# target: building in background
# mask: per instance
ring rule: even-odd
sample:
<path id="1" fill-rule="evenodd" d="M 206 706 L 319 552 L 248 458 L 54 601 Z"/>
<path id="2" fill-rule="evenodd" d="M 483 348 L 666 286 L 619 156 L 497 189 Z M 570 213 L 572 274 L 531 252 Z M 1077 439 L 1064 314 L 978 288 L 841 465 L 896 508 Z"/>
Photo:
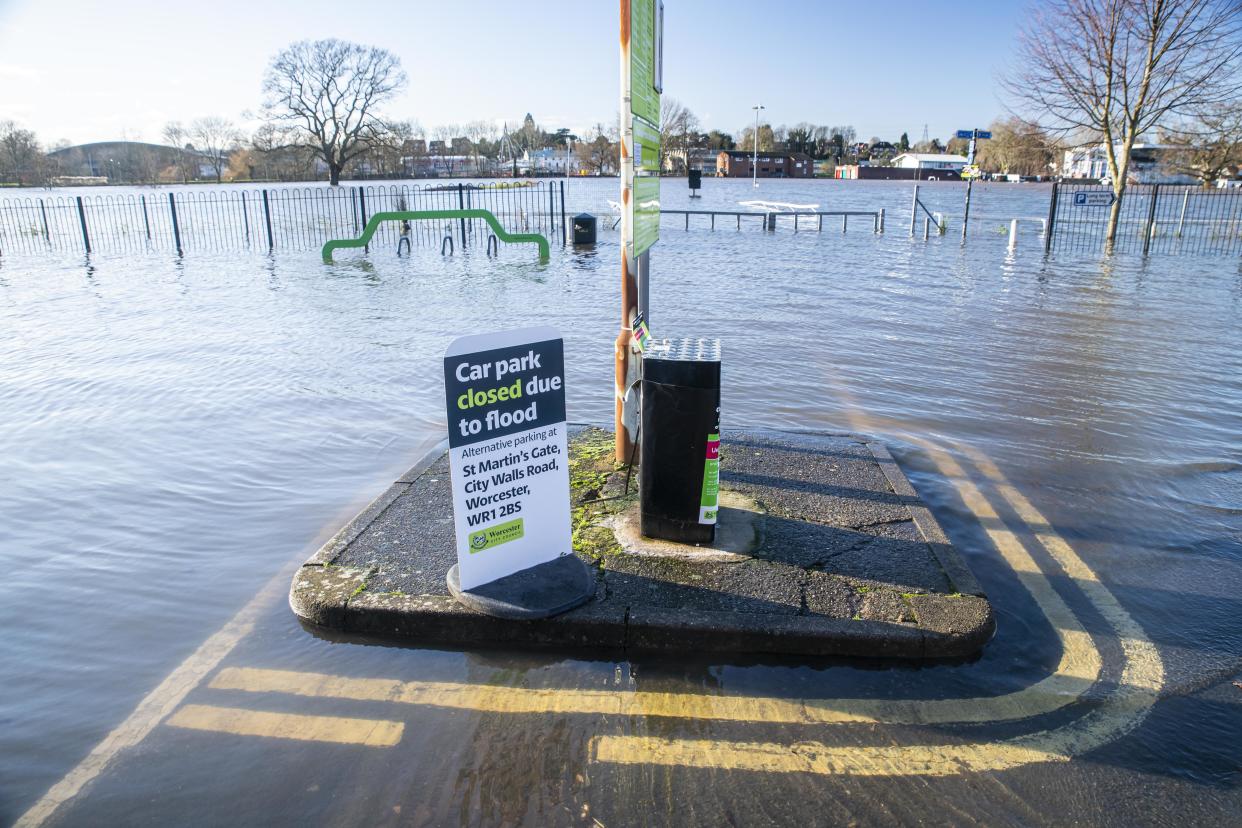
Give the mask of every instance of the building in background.
<path id="1" fill-rule="evenodd" d="M 717 171 L 718 159 L 718 151 L 700 148 L 691 150 L 688 154 L 687 163 L 687 170 L 697 170 L 706 175 L 715 175 Z"/>
<path id="2" fill-rule="evenodd" d="M 576 173 L 578 165 L 567 147 L 546 147 L 535 150 L 525 150 L 518 160 L 518 173 L 522 175 L 544 176 L 561 176 Z"/>
<path id="3" fill-rule="evenodd" d="M 937 153 L 911 153 L 907 152 L 896 156 L 892 160 L 892 166 L 897 168 L 927 171 L 951 171 L 960 175 L 961 170 L 967 165 L 967 159 L 961 155 Z"/>
<path id="4" fill-rule="evenodd" d="M 215 158 L 188 145 L 184 148 L 134 141 L 106 141 L 65 147 L 53 150 L 47 156 L 54 167 L 55 177 L 79 178 L 95 182 L 103 180 L 109 183 L 147 182 L 208 181 L 217 179 L 217 165 L 223 170 L 227 165 L 227 153 Z"/>
<path id="5" fill-rule="evenodd" d="M 1171 172 L 1166 162 L 1175 148 L 1154 144 L 1135 144 L 1132 149 L 1128 174 L 1131 183 L 1148 184 L 1191 184 L 1197 181 L 1193 176 Z M 1107 180 L 1109 176 L 1105 143 L 1078 145 L 1065 150 L 1060 174 L 1063 179 Z"/>
<path id="6" fill-rule="evenodd" d="M 813 159 L 805 153 L 766 152 L 760 151 L 757 158 L 757 177 L 774 178 L 811 178 L 814 173 Z M 755 174 L 754 154 L 750 151 L 735 150 L 719 152 L 716 157 L 716 175 L 722 177 L 751 177 Z"/>

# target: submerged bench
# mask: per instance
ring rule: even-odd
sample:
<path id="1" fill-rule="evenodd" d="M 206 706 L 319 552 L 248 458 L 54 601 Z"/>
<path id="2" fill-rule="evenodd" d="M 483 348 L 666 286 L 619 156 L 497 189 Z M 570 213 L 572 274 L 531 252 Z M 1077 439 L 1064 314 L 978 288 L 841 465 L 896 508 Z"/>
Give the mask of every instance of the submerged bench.
<path id="1" fill-rule="evenodd" d="M 370 217 L 360 237 L 353 239 L 328 240 L 322 249 L 324 263 L 332 263 L 334 251 L 338 249 L 363 247 L 369 243 L 381 223 L 387 221 L 410 221 L 428 219 L 482 219 L 491 227 L 497 238 L 508 243 L 532 243 L 537 244 L 541 263 L 546 263 L 550 257 L 549 243 L 543 235 L 534 233 L 509 233 L 490 211 L 482 209 L 452 209 L 446 210 L 400 211 L 379 212 Z"/>

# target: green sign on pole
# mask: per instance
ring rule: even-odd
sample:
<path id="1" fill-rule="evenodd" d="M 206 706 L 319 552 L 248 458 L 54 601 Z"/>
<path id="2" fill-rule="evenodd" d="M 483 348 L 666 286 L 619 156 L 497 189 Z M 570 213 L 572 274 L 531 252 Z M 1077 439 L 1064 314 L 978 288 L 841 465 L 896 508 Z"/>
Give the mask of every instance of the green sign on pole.
<path id="1" fill-rule="evenodd" d="M 636 172 L 646 172 L 658 175 L 660 168 L 659 148 L 660 144 L 660 134 L 658 130 L 636 116 L 633 120 L 634 161 Z"/>
<path id="2" fill-rule="evenodd" d="M 620 0 L 620 122 L 621 132 L 620 175 L 622 262 L 621 299 L 622 311 L 615 351 L 616 427 L 616 460 L 622 463 L 632 457 L 637 427 L 637 396 L 629 393 L 641 374 L 641 346 L 633 331 L 642 337 L 643 319 L 649 319 L 648 290 L 650 262 L 647 252 L 659 237 L 660 99 L 662 92 L 663 0 Z"/>
<path id="3" fill-rule="evenodd" d="M 660 204 L 660 179 L 656 177 L 643 177 L 635 179 L 633 191 L 633 244 L 635 256 L 651 248 L 659 238 Z"/>
<path id="4" fill-rule="evenodd" d="M 624 139 L 628 150 L 623 158 L 622 181 L 624 207 L 623 240 L 630 256 L 639 257 L 657 241 L 659 235 L 660 109 L 662 86 L 662 50 L 663 0 L 629 0 L 629 38 L 627 59 L 623 65 L 628 69 L 622 102 L 628 106 L 628 111 L 623 110 Z"/>
<path id="5" fill-rule="evenodd" d="M 660 107 L 661 77 L 660 56 L 657 50 L 658 28 L 657 3 L 662 17 L 662 4 L 658 4 L 658 0 L 631 0 L 631 40 L 630 63 L 631 110 L 634 115 L 644 119 L 653 126 L 660 123 Z"/>

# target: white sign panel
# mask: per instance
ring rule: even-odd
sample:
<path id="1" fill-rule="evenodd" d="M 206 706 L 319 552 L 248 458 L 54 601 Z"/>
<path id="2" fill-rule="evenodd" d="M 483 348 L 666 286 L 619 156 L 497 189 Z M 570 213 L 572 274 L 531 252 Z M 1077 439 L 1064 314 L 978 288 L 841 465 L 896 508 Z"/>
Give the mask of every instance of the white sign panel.
<path id="1" fill-rule="evenodd" d="M 1076 206 L 1103 207 L 1111 206 L 1115 199 L 1114 193 L 1109 192 L 1078 192 L 1073 194 L 1073 203 Z"/>
<path id="2" fill-rule="evenodd" d="M 464 591 L 572 552 L 565 400 L 563 340 L 555 328 L 541 327 L 462 337 L 452 342 L 445 354 L 444 368 L 459 582 Z"/>

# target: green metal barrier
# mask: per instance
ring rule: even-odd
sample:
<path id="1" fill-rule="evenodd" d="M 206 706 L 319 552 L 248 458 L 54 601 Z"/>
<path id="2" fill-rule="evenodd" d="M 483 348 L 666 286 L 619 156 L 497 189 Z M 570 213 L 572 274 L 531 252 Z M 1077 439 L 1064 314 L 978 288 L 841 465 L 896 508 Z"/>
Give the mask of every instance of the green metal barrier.
<path id="1" fill-rule="evenodd" d="M 499 239 L 508 243 L 532 243 L 537 244 L 541 263 L 549 262 L 550 250 L 548 241 L 542 234 L 528 233 L 508 233 L 490 211 L 482 209 L 456 209 L 452 210 L 401 211 L 379 212 L 370 217 L 360 237 L 356 239 L 329 240 L 322 248 L 322 255 L 325 263 L 332 263 L 333 253 L 338 248 L 355 248 L 367 245 L 383 221 L 411 221 L 425 219 L 482 219 L 489 225 Z"/>

